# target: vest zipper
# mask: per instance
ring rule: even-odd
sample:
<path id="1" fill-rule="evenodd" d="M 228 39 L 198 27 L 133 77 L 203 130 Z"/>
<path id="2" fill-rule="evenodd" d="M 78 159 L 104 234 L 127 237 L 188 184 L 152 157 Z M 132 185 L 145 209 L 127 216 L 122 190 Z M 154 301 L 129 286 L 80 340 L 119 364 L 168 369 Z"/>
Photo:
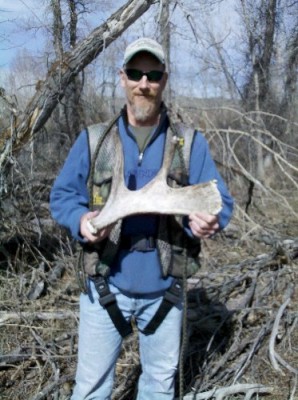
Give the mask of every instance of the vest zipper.
<path id="1" fill-rule="evenodd" d="M 144 154 L 144 152 L 147 146 L 151 140 L 152 139 L 151 135 L 148 135 L 146 140 L 144 144 L 142 149 L 140 149 L 138 160 L 138 165 L 139 167 L 142 163 L 143 158 Z"/>
<path id="2" fill-rule="evenodd" d="M 139 153 L 138 162 L 138 166 L 140 166 L 142 162 L 144 152 L 143 151 Z"/>

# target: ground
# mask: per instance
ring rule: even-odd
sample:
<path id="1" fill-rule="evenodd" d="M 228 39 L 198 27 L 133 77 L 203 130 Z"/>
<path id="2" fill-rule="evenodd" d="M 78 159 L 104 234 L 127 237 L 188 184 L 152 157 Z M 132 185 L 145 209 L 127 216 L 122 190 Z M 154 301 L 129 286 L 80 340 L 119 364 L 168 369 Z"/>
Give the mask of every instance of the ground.
<path id="1" fill-rule="evenodd" d="M 200 393 L 216 387 L 228 386 L 233 383 L 233 377 L 238 376 L 237 383 L 257 383 L 273 389 L 271 393 L 263 397 L 269 400 L 298 400 L 297 375 L 290 370 L 298 367 L 298 293 L 294 290 L 297 277 L 297 253 L 293 252 L 293 243 L 297 243 L 298 233 L 297 217 L 276 201 L 255 198 L 246 217 L 240 209 L 236 209 L 232 222 L 227 230 L 213 239 L 204 241 L 201 257 L 202 268 L 198 274 L 189 281 L 189 297 L 188 346 L 185 354 L 184 377 L 185 390 L 190 391 L 195 386 Z M 77 342 L 78 304 L 79 291 L 74 264 L 76 253 L 60 251 L 53 260 L 47 260 L 34 248 L 29 258 L 28 247 L 15 253 L 6 268 L 1 270 L 0 279 L 0 327 L 1 331 L 0 342 L 0 398 L 4 400 L 50 399 L 67 400 L 72 387 L 76 363 Z M 131 400 L 139 371 L 136 334 L 125 342 L 123 352 L 117 366 L 117 377 L 114 400 Z M 284 310 L 279 321 L 277 334 L 274 341 L 274 349 L 287 364 L 282 366 L 278 361 L 278 371 L 274 369 L 269 355 L 270 339 L 278 313 L 290 292 L 292 288 L 291 300 Z M 297 200 L 289 192 L 287 197 L 295 210 Z M 238 394 L 227 399 L 244 399 L 244 394 Z M 54 280 L 50 277 L 53 271 L 60 271 Z M 253 397 L 260 399 L 264 396 L 260 394 Z"/>

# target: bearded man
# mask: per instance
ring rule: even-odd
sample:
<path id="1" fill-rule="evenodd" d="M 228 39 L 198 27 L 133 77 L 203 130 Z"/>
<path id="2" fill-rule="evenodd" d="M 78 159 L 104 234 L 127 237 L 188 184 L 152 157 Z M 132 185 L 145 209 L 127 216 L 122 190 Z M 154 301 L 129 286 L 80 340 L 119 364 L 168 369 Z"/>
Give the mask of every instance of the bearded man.
<path id="1" fill-rule="evenodd" d="M 190 141 L 188 154 L 183 158 L 177 156 L 170 167 L 168 179 L 170 185 L 177 187 L 216 180 L 222 201 L 222 208 L 218 215 L 211 215 L 198 212 L 183 218 L 171 215 L 146 214 L 129 216 L 113 225 L 94 233 L 90 229 L 89 220 L 96 216 L 100 219 L 100 210 L 105 204 L 110 192 L 113 166 L 118 155 L 115 149 L 115 135 L 120 137 L 124 159 L 124 177 L 126 186 L 131 190 L 139 190 L 156 176 L 161 167 L 168 140 L 175 128 L 162 98 L 168 76 L 166 69 L 164 52 L 159 43 L 149 38 L 141 38 L 128 46 L 124 55 L 123 67 L 120 71 L 120 81 L 126 95 L 126 104 L 118 115 L 108 124 L 95 125 L 86 129 L 80 134 L 52 188 L 50 202 L 53 217 L 62 225 L 69 229 L 73 237 L 81 243 L 83 251 L 84 282 L 86 286 L 80 297 L 80 309 L 78 363 L 72 400 L 103 400 L 111 398 L 114 380 L 116 362 L 120 352 L 123 338 L 132 332 L 130 323 L 133 318 L 138 331 L 141 368 L 136 400 L 174 400 L 174 381 L 179 359 L 182 314 L 183 310 L 181 280 L 181 272 L 185 265 L 190 267 L 187 276 L 196 271 L 201 238 L 209 238 L 227 225 L 232 215 L 233 201 L 212 159 L 206 140 L 200 132 L 185 130 L 182 143 Z M 181 180 L 181 170 L 185 172 Z"/>

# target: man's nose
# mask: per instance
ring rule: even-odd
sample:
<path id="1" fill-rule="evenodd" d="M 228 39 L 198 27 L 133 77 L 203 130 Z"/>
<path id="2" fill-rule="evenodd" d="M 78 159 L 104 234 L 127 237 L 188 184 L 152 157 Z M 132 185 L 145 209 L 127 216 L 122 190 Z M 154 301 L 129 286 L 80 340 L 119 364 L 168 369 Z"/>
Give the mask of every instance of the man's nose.
<path id="1" fill-rule="evenodd" d="M 143 88 L 147 88 L 149 87 L 149 83 L 148 79 L 146 75 L 143 75 L 139 83 L 139 87 Z"/>

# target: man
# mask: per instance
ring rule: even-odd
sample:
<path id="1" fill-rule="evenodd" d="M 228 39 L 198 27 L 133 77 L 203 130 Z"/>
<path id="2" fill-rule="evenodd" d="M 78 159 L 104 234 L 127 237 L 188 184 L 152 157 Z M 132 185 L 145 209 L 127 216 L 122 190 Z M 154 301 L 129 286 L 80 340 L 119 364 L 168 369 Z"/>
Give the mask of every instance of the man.
<path id="1" fill-rule="evenodd" d="M 183 269 L 179 261 L 194 263 L 198 255 L 200 238 L 208 238 L 227 225 L 232 214 L 233 202 L 213 162 L 205 138 L 196 131 L 193 136 L 187 176 L 189 185 L 216 179 L 222 199 L 222 209 L 218 215 L 195 213 L 183 219 L 182 226 L 177 224 L 174 216 L 138 215 L 125 218 L 118 227 L 118 234 L 113 236 L 115 225 L 91 234 L 88 221 L 99 214 L 98 210 L 90 209 L 94 197 L 88 191 L 89 179 L 96 181 L 100 191 L 97 195 L 104 203 L 108 195 L 102 195 L 107 165 L 113 164 L 114 150 L 112 135 L 108 128 L 106 135 L 106 149 L 111 149 L 108 159 L 100 163 L 105 154 L 99 145 L 97 154 L 90 134 L 93 129 L 82 131 L 72 149 L 51 191 L 51 208 L 53 216 L 59 223 L 69 228 L 74 238 L 81 242 L 87 256 L 88 250 L 97 251 L 100 262 L 93 262 L 94 272 L 87 277 L 87 293 L 81 293 L 78 362 L 76 381 L 72 400 L 94 399 L 102 400 L 111 398 L 116 361 L 119 355 L 123 334 L 117 324 L 121 318 L 127 323 L 134 317 L 138 331 L 142 371 L 138 385 L 137 400 L 161 400 L 174 398 L 174 379 L 178 364 L 182 313 L 182 297 L 172 267 Z M 141 38 L 127 47 L 124 56 L 124 65 L 120 72 L 121 85 L 126 94 L 126 104 L 111 129 L 120 137 L 124 155 L 124 175 L 126 184 L 130 190 L 137 190 L 154 178 L 161 166 L 167 137 L 171 132 L 168 111 L 161 101 L 167 78 L 164 53 L 162 47 L 152 39 Z M 107 298 L 116 300 L 119 313 L 111 317 L 106 302 L 99 300 L 103 275 L 109 291 Z M 173 302 L 158 323 L 151 324 L 165 296 L 174 286 Z M 161 220 L 172 226 L 169 230 L 164 229 L 163 242 L 161 238 Z M 99 163 L 94 172 L 90 165 L 93 156 Z M 165 253 L 160 243 L 167 245 L 170 253 Z M 116 245 L 110 247 L 114 236 Z M 181 258 L 187 251 L 188 257 Z M 101 262 L 107 256 L 108 261 Z"/>

